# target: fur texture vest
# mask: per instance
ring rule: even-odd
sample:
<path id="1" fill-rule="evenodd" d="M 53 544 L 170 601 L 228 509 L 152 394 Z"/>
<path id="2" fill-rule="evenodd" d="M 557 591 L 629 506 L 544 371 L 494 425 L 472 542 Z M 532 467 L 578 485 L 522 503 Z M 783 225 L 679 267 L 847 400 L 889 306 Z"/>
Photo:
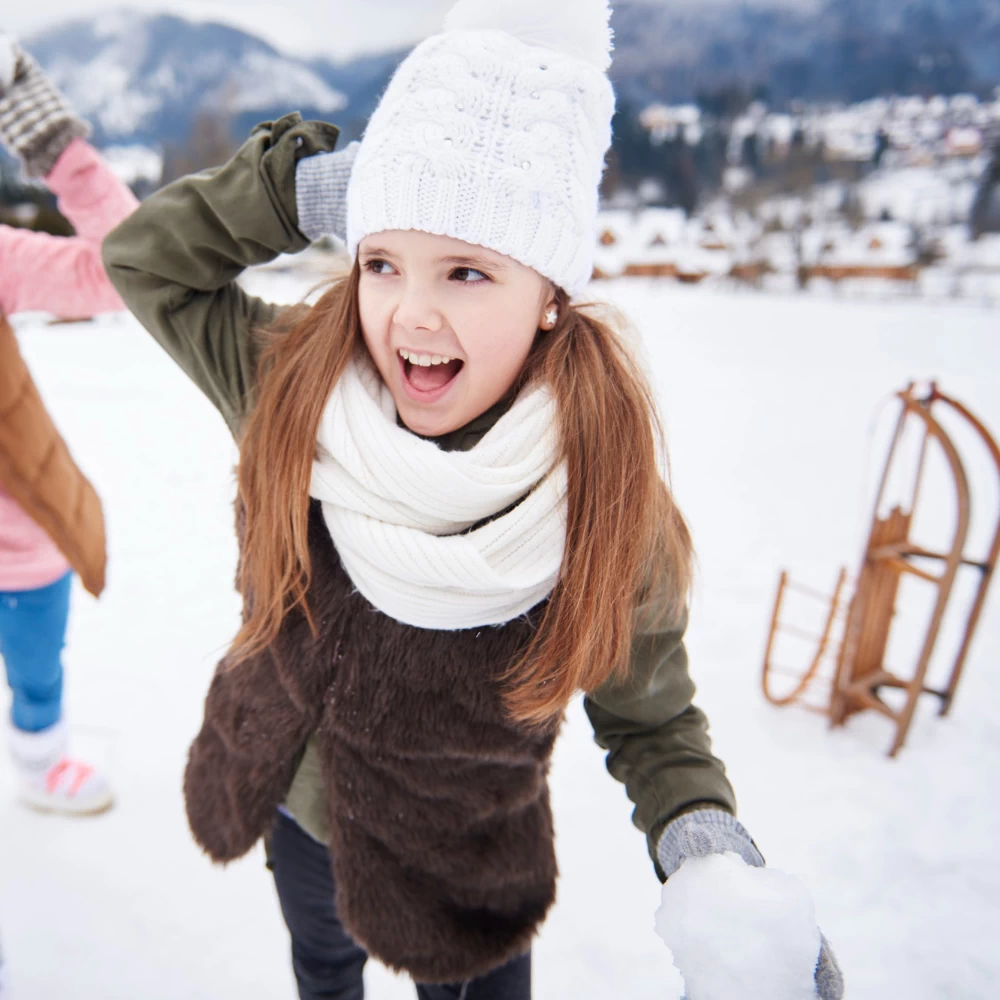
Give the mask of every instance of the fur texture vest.
<path id="1" fill-rule="evenodd" d="M 272 646 L 235 667 L 221 661 L 207 696 L 204 724 L 191 749 L 184 787 L 190 825 L 197 841 L 213 859 L 222 863 L 242 856 L 266 833 L 291 783 L 308 738 L 315 732 L 323 769 L 340 919 L 353 937 L 377 959 L 421 982 L 460 982 L 482 974 L 525 951 L 555 896 L 556 867 L 547 783 L 548 764 L 558 724 L 536 733 L 512 723 L 503 711 L 501 676 L 528 644 L 542 606 L 502 626 L 453 631 L 426 630 L 402 624 L 375 609 L 353 587 L 332 545 L 318 503 L 312 502 L 309 531 L 313 576 L 308 598 L 319 632 L 313 637 L 302 613 L 289 614 Z"/>

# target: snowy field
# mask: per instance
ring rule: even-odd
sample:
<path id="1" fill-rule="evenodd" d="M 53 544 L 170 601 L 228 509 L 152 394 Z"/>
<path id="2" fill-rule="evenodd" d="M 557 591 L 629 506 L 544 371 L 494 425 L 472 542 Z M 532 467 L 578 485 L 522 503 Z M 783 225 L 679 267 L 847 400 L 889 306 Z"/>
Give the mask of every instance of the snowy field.
<path id="1" fill-rule="evenodd" d="M 814 893 L 819 919 L 845 967 L 850 1000 L 992 998 L 1000 995 L 1000 669 L 1000 585 L 988 605 L 951 718 L 940 720 L 926 703 L 898 760 L 889 760 L 890 725 L 880 717 L 859 717 L 832 734 L 818 715 L 768 706 L 759 692 L 759 670 L 778 570 L 786 565 L 801 582 L 828 590 L 841 563 L 856 564 L 878 450 L 869 426 L 879 401 L 913 376 L 934 376 L 1000 433 L 1000 313 L 969 307 L 752 295 L 638 283 L 610 283 L 599 288 L 625 307 L 640 326 L 665 409 L 676 492 L 691 522 L 699 555 L 699 580 L 688 644 L 700 698 L 740 799 L 741 815 L 771 864 L 801 877 Z M 225 870 L 213 868 L 189 839 L 180 793 L 181 770 L 213 666 L 238 622 L 230 509 L 234 449 L 218 416 L 129 316 L 52 327 L 31 316 L 18 323 L 25 355 L 77 458 L 103 494 L 109 523 L 110 585 L 100 604 L 78 591 L 67 652 L 68 710 L 79 748 L 109 763 L 121 798 L 113 813 L 83 821 L 39 816 L 10 804 L 13 776 L 0 755 L 0 928 L 16 1000 L 273 1000 L 294 995 L 284 930 L 260 850 Z M 681 989 L 668 952 L 652 930 L 659 889 L 622 788 L 608 776 L 578 703 L 559 743 L 552 778 L 561 871 L 559 898 L 535 948 L 535 995 L 545 1000 L 674 1000 Z M 270 274 L 253 276 L 254 289 L 275 299 L 295 299 L 312 279 Z M 413 996 L 412 987 L 371 964 L 368 995 L 376 1000 Z M 918 632 L 921 594 L 913 592 L 902 646 Z M 932 504 L 944 506 L 948 492 L 940 486 Z"/>

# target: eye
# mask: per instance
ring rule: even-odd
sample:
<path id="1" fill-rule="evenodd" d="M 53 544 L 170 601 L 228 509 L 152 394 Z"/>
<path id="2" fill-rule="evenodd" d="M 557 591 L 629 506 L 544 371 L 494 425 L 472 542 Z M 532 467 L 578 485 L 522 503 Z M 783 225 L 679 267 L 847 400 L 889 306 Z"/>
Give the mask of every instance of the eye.
<path id="1" fill-rule="evenodd" d="M 488 275 L 478 270 L 467 267 L 459 267 L 454 270 L 451 275 L 451 279 L 460 283 L 473 284 L 482 283 L 491 281 Z"/>
<path id="2" fill-rule="evenodd" d="M 388 275 L 396 272 L 389 262 L 381 259 L 373 259 L 365 262 L 364 269 L 376 275 Z"/>

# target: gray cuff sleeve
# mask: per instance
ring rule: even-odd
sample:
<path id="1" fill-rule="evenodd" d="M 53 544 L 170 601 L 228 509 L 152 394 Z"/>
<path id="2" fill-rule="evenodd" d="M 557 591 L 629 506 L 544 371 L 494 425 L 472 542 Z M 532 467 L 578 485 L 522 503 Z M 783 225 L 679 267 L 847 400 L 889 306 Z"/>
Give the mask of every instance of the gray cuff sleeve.
<path id="1" fill-rule="evenodd" d="M 676 871 L 687 858 L 705 856 L 718 853 L 733 852 L 740 856 L 744 862 L 755 867 L 764 867 L 765 863 L 747 831 L 735 817 L 720 809 L 706 808 L 684 814 L 672 821 L 665 827 L 657 846 L 657 859 L 664 873 L 668 877 Z"/>
<path id="2" fill-rule="evenodd" d="M 299 230 L 312 241 L 332 234 L 342 241 L 346 241 L 347 192 L 352 169 L 360 144 L 355 141 L 342 150 L 305 157 L 299 161 L 296 170 L 296 202 Z"/>

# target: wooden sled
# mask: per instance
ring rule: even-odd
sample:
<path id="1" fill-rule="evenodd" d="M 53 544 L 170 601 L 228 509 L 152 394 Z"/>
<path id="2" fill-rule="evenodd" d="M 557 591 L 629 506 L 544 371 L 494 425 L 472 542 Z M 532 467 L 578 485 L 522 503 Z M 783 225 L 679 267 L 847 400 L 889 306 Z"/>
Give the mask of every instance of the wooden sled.
<path id="1" fill-rule="evenodd" d="M 829 716 L 831 726 L 843 725 L 851 715 L 870 708 L 895 722 L 895 735 L 889 753 L 893 757 L 904 744 L 920 694 L 937 696 L 940 716 L 950 710 L 1000 552 L 1000 510 L 998 514 L 986 558 L 972 558 L 965 552 L 971 517 L 971 499 L 968 478 L 954 442 L 934 415 L 946 406 L 976 432 L 991 457 L 1000 483 L 1000 450 L 985 426 L 961 404 L 941 392 L 934 383 L 920 391 L 912 384 L 898 394 L 901 409 L 879 487 L 872 523 L 853 593 L 844 610 L 846 571 L 841 570 L 832 599 L 791 583 L 786 572 L 781 574 L 764 661 L 762 682 L 765 696 L 776 705 L 804 702 L 806 693 L 824 679 L 829 687 L 826 705 L 817 708 Z M 921 491 L 930 443 L 939 445 L 954 482 L 957 517 L 950 545 L 945 551 L 931 551 L 911 542 L 910 532 Z M 907 679 L 887 667 L 885 661 L 900 583 L 905 574 L 915 577 L 934 589 L 933 605 L 913 673 Z M 959 570 L 964 567 L 976 570 L 980 579 L 964 625 L 962 639 L 946 684 L 939 689 L 928 686 L 926 676 Z M 919 457 L 910 498 L 880 517 L 892 470 L 899 459 L 905 428 L 916 419 L 921 433 Z M 775 677 L 790 672 L 771 663 L 778 633 L 787 633 L 816 640 L 816 652 L 804 670 L 790 671 L 798 679 L 786 693 L 777 694 Z M 823 632 L 814 638 L 782 620 L 783 597 L 790 588 L 829 602 Z M 893 708 L 879 693 L 886 687 L 906 692 L 899 707 Z M 823 678 L 820 665 L 835 659 L 832 677 Z"/>

